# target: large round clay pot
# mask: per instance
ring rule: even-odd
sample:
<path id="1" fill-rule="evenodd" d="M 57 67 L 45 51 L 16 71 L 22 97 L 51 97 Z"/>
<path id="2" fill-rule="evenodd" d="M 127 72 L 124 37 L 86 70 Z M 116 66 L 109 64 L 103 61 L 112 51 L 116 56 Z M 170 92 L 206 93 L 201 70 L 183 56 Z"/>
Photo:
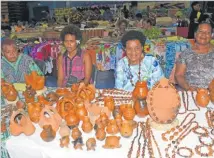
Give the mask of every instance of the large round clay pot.
<path id="1" fill-rule="evenodd" d="M 57 102 L 57 104 L 56 108 L 59 114 L 62 118 L 65 118 L 66 115 L 68 115 L 69 111 L 73 109 L 75 107 L 74 102 L 70 99 L 66 97 L 65 97 L 61 99 Z"/>
<path id="2" fill-rule="evenodd" d="M 104 97 L 104 105 L 106 108 L 107 106 L 109 110 L 112 111 L 114 110 L 115 106 L 114 100 L 112 96 L 106 96 L 108 97 Z"/>
<path id="3" fill-rule="evenodd" d="M 135 88 L 132 93 L 132 96 L 134 100 L 137 99 L 146 99 L 148 92 L 147 82 L 145 81 L 138 81 L 136 84 Z"/>
<path id="4" fill-rule="evenodd" d="M 92 122 L 91 124 L 90 120 L 88 116 L 85 116 L 83 120 L 82 126 L 82 130 L 86 133 L 90 133 L 92 131 L 93 127 Z"/>
<path id="5" fill-rule="evenodd" d="M 148 109 L 146 104 L 146 100 L 142 100 L 136 99 L 138 100 L 135 100 L 134 104 L 134 108 L 137 115 L 137 116 L 141 118 L 147 116 L 149 114 Z"/>
<path id="6" fill-rule="evenodd" d="M 171 84 L 170 83 L 168 79 L 164 78 L 163 78 L 158 82 L 157 82 L 149 92 L 147 98 L 147 109 L 148 107 L 149 114 L 154 121 L 158 123 L 165 124 L 171 123 L 176 117 L 180 107 L 180 97 L 174 86 Z"/>
<path id="7" fill-rule="evenodd" d="M 128 104 L 125 109 L 124 108 L 123 115 L 124 119 L 129 120 L 133 120 L 135 116 L 135 112 L 134 107 L 133 109 L 131 104 Z"/>
<path id="8" fill-rule="evenodd" d="M 56 132 L 53 130 L 51 125 L 45 125 L 44 127 L 43 125 L 43 130 L 40 135 L 40 136 L 44 141 L 49 142 L 53 140 L 54 140 L 55 136 L 56 136 Z"/>
<path id="9" fill-rule="evenodd" d="M 73 111 L 71 110 L 65 117 L 65 119 L 67 123 L 67 125 L 72 127 L 78 125 L 80 120 L 78 119 L 80 118 L 76 115 L 75 111 Z"/>
<path id="10" fill-rule="evenodd" d="M 197 90 L 196 101 L 197 105 L 202 106 L 200 107 L 205 107 L 209 104 L 210 98 L 208 92 L 208 90 L 206 89 L 199 89 Z"/>

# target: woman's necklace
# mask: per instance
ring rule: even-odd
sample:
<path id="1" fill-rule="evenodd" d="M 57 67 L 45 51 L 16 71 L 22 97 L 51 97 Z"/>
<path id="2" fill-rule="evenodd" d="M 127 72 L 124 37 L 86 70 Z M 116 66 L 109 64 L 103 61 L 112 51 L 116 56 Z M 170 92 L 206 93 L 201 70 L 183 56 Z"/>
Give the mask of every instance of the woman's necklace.
<path id="1" fill-rule="evenodd" d="M 132 86 L 134 87 L 136 85 L 134 84 L 132 78 L 133 80 L 133 76 L 131 72 L 130 62 L 128 62 L 129 71 L 130 75 L 130 81 Z M 138 81 L 140 81 L 141 69 L 141 61 L 140 59 L 139 66 L 138 79 Z"/>

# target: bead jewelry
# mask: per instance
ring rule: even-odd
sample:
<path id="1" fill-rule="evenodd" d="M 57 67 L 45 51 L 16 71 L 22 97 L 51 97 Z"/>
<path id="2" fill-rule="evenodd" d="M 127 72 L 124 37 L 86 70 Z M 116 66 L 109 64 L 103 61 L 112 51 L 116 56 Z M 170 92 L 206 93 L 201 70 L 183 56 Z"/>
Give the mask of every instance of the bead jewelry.
<path id="1" fill-rule="evenodd" d="M 178 147 L 177 153 L 179 156 L 187 158 L 191 158 L 194 154 L 192 150 L 193 149 L 191 149 L 187 147 L 180 147 L 179 149 Z M 186 155 L 185 155 L 180 151 L 184 150 L 188 152 L 190 154 Z"/>
<path id="2" fill-rule="evenodd" d="M 152 144 L 150 130 L 149 122 L 147 118 L 147 123 L 146 121 L 147 127 L 147 131 L 148 145 L 147 145 L 149 156 L 151 158 L 155 158 L 154 155 Z"/>
<path id="3" fill-rule="evenodd" d="M 203 136 L 199 136 L 199 141 L 202 145 L 207 146 L 208 146 L 212 147 L 214 144 L 214 139 L 213 139 L 210 137 Z M 204 140 L 204 139 L 208 139 L 208 142 Z"/>
<path id="4" fill-rule="evenodd" d="M 188 108 L 190 107 L 187 107 L 188 112 L 189 111 L 200 111 L 200 109 L 195 100 L 193 91 L 192 90 L 191 95 L 195 105 L 197 108 L 198 109 L 194 109 L 190 110 Z"/>
<path id="5" fill-rule="evenodd" d="M 144 134 L 145 128 L 143 127 L 145 127 L 142 122 L 141 126 L 141 130 L 140 135 L 138 139 L 138 144 L 137 157 L 136 155 L 137 158 L 140 157 L 140 152 L 141 144 L 140 140 L 142 135 Z"/>
<path id="6" fill-rule="evenodd" d="M 169 140 L 171 140 L 173 140 L 175 136 L 176 136 L 185 129 L 188 124 L 193 121 L 196 115 L 195 113 L 189 113 L 184 119 L 181 123 L 180 126 L 177 126 L 172 128 L 164 133 L 162 133 L 162 140 L 167 141 L 168 141 L 168 138 L 167 140 L 166 135 L 170 135 L 168 134 L 173 133 L 169 136 Z M 193 116 L 186 124 L 184 124 L 186 121 L 189 116 L 190 118 L 190 115 L 194 115 Z"/>
<path id="7" fill-rule="evenodd" d="M 146 134 L 147 130 L 147 126 L 144 126 L 145 130 L 144 131 L 143 137 L 144 139 L 144 143 L 142 148 L 142 152 L 141 156 L 144 158 L 145 156 L 145 152 L 147 144 L 147 135 Z"/>
<path id="8" fill-rule="evenodd" d="M 202 157 L 206 157 L 213 156 L 213 152 L 212 147 L 205 146 L 201 145 L 197 145 L 195 148 L 196 153 Z M 207 148 L 208 152 L 206 153 L 202 153 L 201 149 L 204 147 Z"/>
<path id="9" fill-rule="evenodd" d="M 201 136 L 208 136 L 209 134 L 208 130 L 204 127 L 199 126 L 192 132 L 194 133 Z M 200 131 L 201 129 L 201 133 Z"/>
<path id="10" fill-rule="evenodd" d="M 130 148 L 127 156 L 129 157 L 127 158 L 131 158 L 132 153 L 133 149 L 133 146 L 135 141 L 138 136 L 138 132 L 139 122 L 137 126 L 136 134 L 131 143 L 131 147 Z"/>
<path id="11" fill-rule="evenodd" d="M 134 87 L 135 85 L 133 82 L 132 77 L 133 79 L 133 76 L 131 72 L 131 70 L 130 63 L 128 63 L 129 70 L 130 76 L 130 81 L 132 86 Z M 142 80 L 140 79 L 141 71 L 141 61 L 140 59 L 139 66 L 138 79 L 138 81 Z"/>
<path id="12" fill-rule="evenodd" d="M 214 128 L 214 111 L 208 110 L 207 111 L 205 114 L 208 126 L 211 128 Z"/>
<path id="13" fill-rule="evenodd" d="M 150 129 L 150 132 L 153 140 L 155 144 L 159 154 L 159 157 L 162 158 L 162 156 L 160 150 L 160 149 L 156 140 L 155 139 L 152 129 Z"/>
<path id="14" fill-rule="evenodd" d="M 180 113 L 179 111 L 179 114 L 185 114 L 187 110 L 186 102 L 185 99 L 185 95 L 183 91 L 182 92 L 182 98 L 185 111 Z"/>

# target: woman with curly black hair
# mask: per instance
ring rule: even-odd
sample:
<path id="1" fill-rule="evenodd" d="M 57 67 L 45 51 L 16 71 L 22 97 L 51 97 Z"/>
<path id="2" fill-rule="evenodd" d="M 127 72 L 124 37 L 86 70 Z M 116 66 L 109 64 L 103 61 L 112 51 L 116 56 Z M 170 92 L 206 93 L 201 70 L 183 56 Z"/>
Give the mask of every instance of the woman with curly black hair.
<path id="1" fill-rule="evenodd" d="M 147 85 L 149 89 L 158 81 L 164 76 L 162 69 L 155 57 L 151 55 L 144 55 L 143 50 L 143 49 L 146 39 L 142 32 L 137 31 L 133 30 L 128 32 L 123 36 L 121 40 L 123 47 L 125 47 L 126 55 L 126 56 L 119 60 L 117 64 L 116 71 L 116 79 L 115 88 L 122 89 L 129 91 L 133 90 L 137 81 L 147 80 Z"/>
<path id="2" fill-rule="evenodd" d="M 60 87 L 67 86 L 71 86 L 73 83 L 82 82 L 87 85 L 90 81 L 91 79 L 92 67 L 92 63 L 90 55 L 86 53 L 83 53 L 80 48 L 80 44 L 82 37 L 82 36 L 81 32 L 79 28 L 73 25 L 69 25 L 62 30 L 60 36 L 66 49 L 66 52 L 58 57 L 58 86 Z"/>

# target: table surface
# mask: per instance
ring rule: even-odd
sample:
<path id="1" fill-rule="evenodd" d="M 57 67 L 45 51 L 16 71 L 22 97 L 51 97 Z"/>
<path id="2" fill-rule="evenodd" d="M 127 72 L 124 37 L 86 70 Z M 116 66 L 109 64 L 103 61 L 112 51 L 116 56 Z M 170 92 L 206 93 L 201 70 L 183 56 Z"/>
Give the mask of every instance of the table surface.
<path id="1" fill-rule="evenodd" d="M 87 151 L 86 145 L 83 146 L 83 150 L 75 150 L 72 143 L 70 143 L 69 148 L 61 148 L 59 144 L 60 144 L 60 136 L 57 132 L 56 138 L 51 142 L 45 142 L 41 139 L 40 134 L 42 130 L 39 126 L 35 124 L 36 130 L 34 134 L 28 137 L 23 134 L 16 136 L 11 136 L 6 142 L 6 147 L 9 153 L 11 158 L 68 158 L 72 157 L 77 158 L 101 158 L 102 156 L 109 157 L 125 158 L 127 155 L 133 139 L 136 133 L 136 128 L 133 132 L 133 134 L 130 138 L 125 138 L 121 136 L 120 143 L 122 146 L 121 148 L 113 149 L 105 149 L 102 147 L 105 143 L 105 141 L 101 141 L 97 140 L 97 145 L 95 151 Z M 179 146 L 180 147 L 186 146 L 193 149 L 194 154 L 194 158 L 201 157 L 196 154 L 194 149 L 197 145 L 201 145 L 198 139 L 198 135 L 197 135 L 192 132 L 184 139 Z M 156 140 L 160 148 L 161 152 L 163 158 L 165 157 L 165 150 L 164 150 L 169 142 L 164 142 L 161 138 L 161 134 L 165 131 L 159 131 L 155 129 L 152 129 Z M 199 123 L 199 125 L 204 127 L 208 127 L 205 115 L 207 108 L 200 108 L 200 111 L 195 111 L 196 116 L 195 120 Z M 91 133 L 87 134 L 82 131 L 83 137 L 83 141 L 85 145 L 88 138 L 93 137 L 95 138 L 95 134 L 94 129 Z M 188 91 L 189 99 L 189 109 L 196 109 L 196 107 L 189 92 Z M 138 145 L 137 139 L 136 139 L 131 157 L 135 158 Z M 184 114 L 178 114 L 177 119 L 179 120 L 179 124 L 185 117 L 189 112 L 189 111 Z M 153 147 L 155 158 L 159 158 L 159 155 L 153 142 Z M 134 120 L 139 121 L 145 121 L 147 118 L 139 118 L 135 116 Z M 183 105 L 182 96 L 181 99 L 181 105 L 180 112 L 183 112 L 185 110 Z M 143 139 L 142 136 L 140 140 L 141 144 L 141 151 L 142 153 Z M 210 108 L 214 105 L 210 102 L 208 106 Z M 149 157 L 147 150 L 146 151 L 146 157 Z M 81 122 L 79 128 L 81 131 Z M 175 158 L 179 157 L 177 154 Z M 179 93 L 181 97 L 181 92 L 179 92 Z M 71 136 L 70 138 L 71 142 L 72 140 Z M 116 134 L 119 136 L 121 134 Z M 210 137 L 214 138 L 214 136 Z M 214 145 L 212 148 L 214 149 Z"/>

